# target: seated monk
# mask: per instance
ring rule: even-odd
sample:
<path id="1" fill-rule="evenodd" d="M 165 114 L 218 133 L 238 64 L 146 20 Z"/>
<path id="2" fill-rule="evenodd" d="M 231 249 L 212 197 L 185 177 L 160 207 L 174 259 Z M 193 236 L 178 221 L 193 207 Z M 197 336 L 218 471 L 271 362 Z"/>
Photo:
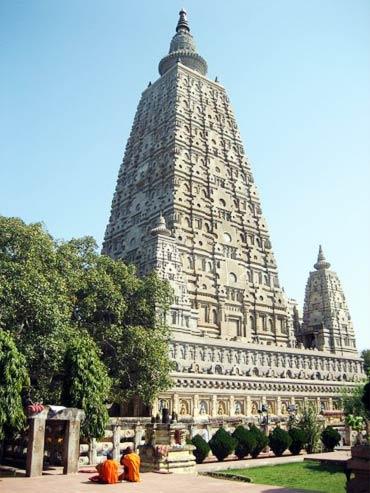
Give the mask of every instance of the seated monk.
<path id="1" fill-rule="evenodd" d="M 122 466 L 123 464 L 124 470 L 119 479 L 128 481 L 133 482 L 140 482 L 140 458 L 138 454 L 134 453 L 131 447 L 127 447 L 124 451 L 120 461 Z"/>
<path id="2" fill-rule="evenodd" d="M 99 474 L 95 476 L 89 478 L 91 481 L 100 483 L 109 484 L 113 484 L 118 482 L 118 470 L 119 466 L 117 462 L 113 460 L 112 454 L 108 453 L 106 461 L 103 462 L 97 465 L 96 468 Z"/>

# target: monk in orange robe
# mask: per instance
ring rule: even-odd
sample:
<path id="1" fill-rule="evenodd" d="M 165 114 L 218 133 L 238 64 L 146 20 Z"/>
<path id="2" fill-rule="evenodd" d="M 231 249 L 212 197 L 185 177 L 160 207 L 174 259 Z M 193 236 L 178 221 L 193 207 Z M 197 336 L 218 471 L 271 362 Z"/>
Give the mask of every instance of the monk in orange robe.
<path id="1" fill-rule="evenodd" d="M 119 466 L 117 462 L 113 460 L 112 454 L 107 454 L 107 460 L 97 465 L 96 468 L 99 474 L 90 478 L 91 481 L 96 482 L 107 484 L 111 484 L 118 483 L 118 470 Z"/>
<path id="2" fill-rule="evenodd" d="M 121 465 L 124 467 L 124 471 L 121 475 L 119 479 L 124 480 L 131 482 L 140 482 L 140 458 L 138 454 L 134 453 L 130 446 L 124 450 L 124 451 L 120 461 Z"/>

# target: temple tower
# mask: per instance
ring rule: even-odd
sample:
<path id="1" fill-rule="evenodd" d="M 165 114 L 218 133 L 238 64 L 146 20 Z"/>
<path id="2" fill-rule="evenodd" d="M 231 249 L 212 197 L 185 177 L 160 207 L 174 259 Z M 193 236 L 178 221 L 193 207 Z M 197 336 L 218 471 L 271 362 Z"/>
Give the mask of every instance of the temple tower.
<path id="1" fill-rule="evenodd" d="M 341 285 L 337 274 L 330 269 L 330 263 L 326 261 L 321 245 L 320 246 L 317 261 L 314 266 L 315 271 L 310 272 L 308 281 L 306 287 L 302 328 L 298 337 L 306 348 L 315 348 L 337 354 L 357 354 L 355 336 L 349 311 Z"/>
<path id="2" fill-rule="evenodd" d="M 325 260 L 321 251 L 307 285 L 303 325 L 295 301 L 287 298 L 281 288 L 266 222 L 263 216 L 249 161 L 245 154 L 228 96 L 220 83 L 207 78 L 207 63 L 197 52 L 186 16 L 182 10 L 168 54 L 159 62 L 160 78 L 143 90 L 119 173 L 102 251 L 111 257 L 135 264 L 141 276 L 154 270 L 174 288 L 175 300 L 168 315 L 171 337 L 168 350 L 174 362 L 173 387 L 159 396 L 152 408 L 154 415 L 164 406 L 184 417 L 228 416 L 243 415 L 257 417 L 262 406 L 269 408 L 269 414 L 287 417 L 289 403 L 301 409 L 308 404 L 329 410 L 339 406 L 343 385 L 352 389 L 363 377 L 362 362 L 356 352 L 353 329 L 339 280 Z"/>
<path id="3" fill-rule="evenodd" d="M 142 93 L 119 174 L 102 251 L 112 257 L 135 263 L 142 274 L 155 268 L 174 285 L 173 273 L 164 273 L 155 266 L 158 256 L 151 233 L 161 214 L 166 224 L 166 233 L 157 244 L 162 250 L 166 242 L 175 254 L 187 300 L 182 309 L 179 304 L 173 307 L 168 319 L 174 331 L 260 343 L 291 345 L 293 336 L 291 317 L 286 297 L 279 285 L 278 274 L 267 227 L 248 159 L 245 154 L 230 102 L 225 90 L 220 84 L 207 78 L 207 63 L 197 52 L 185 13 L 182 9 L 168 54 L 159 63 L 160 78 Z"/>

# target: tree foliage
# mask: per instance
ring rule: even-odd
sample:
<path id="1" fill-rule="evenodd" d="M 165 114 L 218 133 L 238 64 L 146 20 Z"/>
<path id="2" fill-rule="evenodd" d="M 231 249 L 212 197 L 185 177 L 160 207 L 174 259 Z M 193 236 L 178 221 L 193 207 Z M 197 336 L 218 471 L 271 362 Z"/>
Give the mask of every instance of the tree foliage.
<path id="1" fill-rule="evenodd" d="M 68 407 L 74 407 L 82 409 L 85 413 L 85 419 L 81 428 L 82 435 L 89 438 L 92 437 L 98 438 L 104 436 L 105 429 L 108 419 L 108 413 L 105 404 L 108 398 L 111 386 L 111 381 L 108 375 L 106 367 L 99 358 L 99 350 L 94 342 L 88 334 L 81 333 L 70 341 L 65 356 L 65 372 L 62 393 L 62 404 Z"/>
<path id="2" fill-rule="evenodd" d="M 364 384 L 360 384 L 350 391 L 344 390 L 342 394 L 342 400 L 344 413 L 346 416 L 350 415 L 363 417 L 361 418 L 366 419 L 367 415 L 364 403 L 362 399 L 363 394 L 364 390 Z"/>
<path id="3" fill-rule="evenodd" d="M 168 331 L 163 322 L 165 313 L 172 300 L 172 291 L 169 285 L 154 274 L 141 278 L 137 276 L 134 267 L 97 253 L 96 241 L 89 237 L 63 242 L 54 240 L 45 230 L 42 224 L 25 224 L 21 219 L 0 217 L 0 328 L 10 331 L 19 350 L 25 357 L 30 376 L 30 399 L 57 404 L 62 402 L 63 381 L 66 370 L 66 358 L 71 356 L 71 351 L 81 351 L 79 358 L 90 362 L 93 353 L 73 345 L 75 338 L 79 341 L 81 336 L 87 334 L 94 340 L 99 349 L 96 358 L 105 364 L 112 382 L 111 400 L 121 402 L 136 394 L 148 404 L 159 392 L 170 386 L 169 372 L 172 367 L 168 352 Z M 76 365 L 76 371 L 82 369 Z"/>
<path id="4" fill-rule="evenodd" d="M 29 378 L 24 357 L 18 350 L 13 339 L 9 333 L 0 329 L 0 440 L 3 438 L 6 431 L 16 431 L 22 428 L 25 422 L 25 416 L 23 411 L 21 395 L 22 390 L 29 385 Z"/>
<path id="5" fill-rule="evenodd" d="M 292 440 L 290 447 L 289 445 L 289 450 L 292 454 L 293 455 L 298 455 L 300 452 L 304 447 L 306 443 L 307 439 L 305 431 L 297 427 L 293 427 L 288 430 L 288 432 Z"/>
<path id="6" fill-rule="evenodd" d="M 237 440 L 233 437 L 222 427 L 220 427 L 210 440 L 209 443 L 212 453 L 218 460 L 218 461 L 222 461 L 229 455 L 234 451 L 237 444 Z"/>
<path id="7" fill-rule="evenodd" d="M 253 433 L 248 429 L 241 425 L 239 425 L 234 431 L 232 435 L 237 441 L 237 444 L 235 450 L 235 455 L 240 459 L 242 459 L 253 452 L 257 444 L 257 440 Z"/>
<path id="8" fill-rule="evenodd" d="M 313 406 L 309 406 L 304 408 L 301 416 L 298 423 L 298 427 L 305 433 L 306 441 L 305 448 L 308 453 L 313 453 L 319 450 L 321 433 L 322 429 L 322 424 L 318 418 L 318 414 L 316 410 Z"/>
<path id="9" fill-rule="evenodd" d="M 256 458 L 268 444 L 268 436 L 255 425 L 251 423 L 250 427 L 250 431 L 255 440 L 255 446 L 252 448 L 251 453 L 252 458 Z"/>
<path id="10" fill-rule="evenodd" d="M 285 450 L 289 448 L 292 442 L 292 439 L 289 433 L 278 426 L 269 434 L 269 445 L 275 456 L 282 456 Z"/>
<path id="11" fill-rule="evenodd" d="M 364 370 L 367 376 L 368 375 L 370 378 L 370 349 L 366 349 L 361 352 L 361 357 L 363 358 L 364 362 Z"/>
<path id="12" fill-rule="evenodd" d="M 341 437 L 340 433 L 337 430 L 331 426 L 327 426 L 322 432 L 321 435 L 321 439 L 327 451 L 332 452 L 336 446 L 340 443 Z"/>
<path id="13" fill-rule="evenodd" d="M 195 457 L 196 463 L 202 463 L 209 454 L 210 450 L 210 447 L 208 443 L 204 439 L 201 435 L 197 434 L 191 440 L 191 444 L 195 446 L 196 447 L 193 451 L 193 453 Z"/>

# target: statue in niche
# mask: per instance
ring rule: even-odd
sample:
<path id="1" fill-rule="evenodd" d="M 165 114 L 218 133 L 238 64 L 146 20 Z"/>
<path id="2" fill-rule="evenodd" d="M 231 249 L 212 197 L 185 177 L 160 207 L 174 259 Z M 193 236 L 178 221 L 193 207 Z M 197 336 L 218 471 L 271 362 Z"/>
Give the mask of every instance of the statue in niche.
<path id="1" fill-rule="evenodd" d="M 169 409 L 167 408 L 169 408 L 169 404 L 168 400 L 162 399 L 159 400 L 159 404 L 158 408 L 159 412 L 163 412 L 161 411 L 165 408 Z"/>
<path id="2" fill-rule="evenodd" d="M 236 401 L 235 404 L 235 415 L 239 415 L 242 414 L 242 405 L 240 401 Z"/>
<path id="3" fill-rule="evenodd" d="M 188 410 L 188 406 L 186 402 L 186 401 L 181 400 L 183 401 L 180 402 L 180 413 L 178 414 L 182 415 L 186 415 L 189 414 Z"/>
<path id="4" fill-rule="evenodd" d="M 281 413 L 282 415 L 286 415 L 287 413 L 287 405 L 284 401 L 281 405 Z"/>
<path id="5" fill-rule="evenodd" d="M 217 414 L 220 415 L 224 415 L 226 414 L 225 410 L 225 406 L 224 402 L 220 401 L 219 400 Z"/>
<path id="6" fill-rule="evenodd" d="M 252 402 L 251 413 L 253 415 L 257 415 L 258 413 L 258 403 L 255 401 Z"/>
<path id="7" fill-rule="evenodd" d="M 203 399 L 200 403 L 199 412 L 200 415 L 204 415 L 207 414 L 207 404 Z"/>

